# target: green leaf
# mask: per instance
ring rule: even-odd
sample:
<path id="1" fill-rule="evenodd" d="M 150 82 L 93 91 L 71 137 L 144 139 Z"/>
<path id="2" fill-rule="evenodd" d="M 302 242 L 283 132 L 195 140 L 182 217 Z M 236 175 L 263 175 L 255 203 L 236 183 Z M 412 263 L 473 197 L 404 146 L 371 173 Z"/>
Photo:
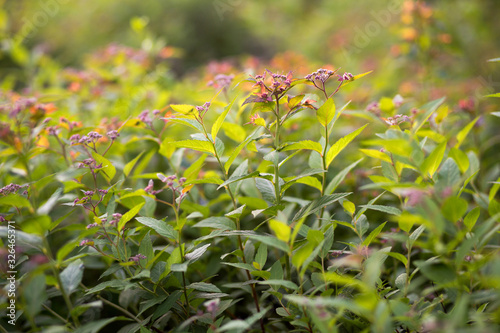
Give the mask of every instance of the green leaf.
<path id="1" fill-rule="evenodd" d="M 107 281 L 99 284 L 92 288 L 86 291 L 86 295 L 92 294 L 106 289 L 109 288 L 120 290 L 122 290 L 127 287 L 131 285 L 133 285 L 129 282 L 124 280 L 110 280 L 112 281 Z"/>
<path id="2" fill-rule="evenodd" d="M 232 164 L 242 149 L 247 146 L 254 136 L 260 132 L 260 128 L 258 128 L 245 139 L 246 140 L 237 146 L 233 151 L 228 159 L 224 165 L 224 168 L 227 174 Z"/>
<path id="3" fill-rule="evenodd" d="M 495 97 L 500 98 L 500 93 L 497 93 L 493 94 L 487 95 L 484 97 Z"/>
<path id="4" fill-rule="evenodd" d="M 362 244 L 366 246 L 369 246 L 371 243 L 379 234 L 383 229 L 385 225 L 388 222 L 384 222 L 371 232 L 366 238 L 363 242 Z M 382 207 L 384 207 L 383 205 Z"/>
<path id="5" fill-rule="evenodd" d="M 170 107 L 176 112 L 187 115 L 192 113 L 194 109 L 194 106 L 190 105 L 187 105 L 183 104 L 179 105 L 171 104 Z M 175 119 L 177 118 L 172 118 Z"/>
<path id="6" fill-rule="evenodd" d="M 125 176 L 128 177 L 130 173 L 136 164 L 139 159 L 141 158 L 144 153 L 145 152 L 142 152 L 139 154 L 132 160 L 126 164 L 123 170 Z"/>
<path id="7" fill-rule="evenodd" d="M 46 285 L 46 279 L 45 275 L 41 274 L 36 274 L 32 279 L 23 281 L 23 290 L 22 288 L 23 297 L 25 300 L 26 305 L 24 308 L 25 312 L 31 317 L 35 317 L 42 309 L 42 304 L 47 300 Z"/>
<path id="8" fill-rule="evenodd" d="M 283 222 L 273 219 L 272 218 L 269 222 L 269 226 L 270 228 L 275 234 L 278 239 L 284 241 L 284 242 L 288 242 L 290 238 L 291 230 L 290 226 Z"/>
<path id="9" fill-rule="evenodd" d="M 443 216 L 451 222 L 456 222 L 466 213 L 468 204 L 466 200 L 455 196 L 450 196 L 452 197 L 447 198 L 443 205 L 442 210 Z"/>
<path id="10" fill-rule="evenodd" d="M 215 156 L 215 153 L 213 145 L 209 141 L 191 140 L 181 140 L 183 141 L 178 141 L 172 142 L 172 145 L 179 148 L 187 148 L 202 152 L 209 153 Z"/>
<path id="11" fill-rule="evenodd" d="M 82 279 L 83 275 L 84 267 L 83 263 L 81 259 L 77 259 L 69 265 L 60 273 L 61 284 L 68 296 L 72 294 L 78 287 Z"/>
<path id="12" fill-rule="evenodd" d="M 32 208 L 31 204 L 28 199 L 18 194 L 8 194 L 10 195 L 2 196 L 0 198 L 0 206 L 3 205 L 13 206 L 19 208 Z"/>
<path id="13" fill-rule="evenodd" d="M 263 281 L 259 281 L 259 284 L 264 284 L 274 286 L 278 288 L 282 286 L 293 290 L 297 290 L 299 289 L 297 285 L 294 282 L 286 280 L 278 279 L 268 279 L 270 280 Z"/>
<path id="14" fill-rule="evenodd" d="M 333 245 L 334 239 L 334 228 L 332 224 L 326 231 L 325 234 L 324 238 L 324 242 L 321 250 L 320 257 L 324 259 L 328 254 L 330 250 Z"/>
<path id="15" fill-rule="evenodd" d="M 480 208 L 478 207 L 476 207 L 470 211 L 465 217 L 464 220 L 464 224 L 470 232 L 471 232 L 475 225 L 480 215 Z"/>
<path id="16" fill-rule="evenodd" d="M 273 280 L 282 280 L 284 275 L 283 268 L 279 260 L 278 260 L 271 266 L 270 273 L 270 279 Z"/>
<path id="17" fill-rule="evenodd" d="M 151 239 L 150 232 L 148 231 L 143 237 L 139 247 L 138 253 L 142 254 L 142 255 L 146 256 L 146 258 L 140 260 L 140 264 L 144 267 L 148 269 L 152 266 L 154 257 L 154 252 Z"/>
<path id="18" fill-rule="evenodd" d="M 241 126 L 237 124 L 232 123 L 224 122 L 221 127 L 223 130 L 226 136 L 236 142 L 239 143 L 243 142 L 246 138 L 246 130 Z"/>
<path id="19" fill-rule="evenodd" d="M 221 291 L 219 288 L 214 285 L 210 283 L 200 282 L 195 282 L 197 283 L 192 283 L 185 288 L 192 289 L 204 292 L 209 292 L 220 293 Z"/>
<path id="20" fill-rule="evenodd" d="M 266 244 L 262 243 L 259 247 L 256 254 L 255 259 L 261 270 L 262 269 L 263 269 L 267 260 L 268 253 Z"/>
<path id="21" fill-rule="evenodd" d="M 281 151 L 300 150 L 300 149 L 311 150 L 317 151 L 321 156 L 323 153 L 323 149 L 320 143 L 310 140 L 303 140 L 305 141 L 301 141 L 289 144 L 282 148 Z"/>
<path id="22" fill-rule="evenodd" d="M 455 161 L 459 168 L 462 173 L 465 173 L 469 167 L 470 162 L 466 154 L 460 150 L 454 147 L 450 149 L 449 153 L 449 157 L 450 157 Z"/>
<path id="23" fill-rule="evenodd" d="M 215 143 L 215 139 L 228 113 L 232 107 L 237 98 L 237 95 L 225 108 L 225 109 L 219 116 L 213 125 L 211 131 L 212 139 Z"/>
<path id="24" fill-rule="evenodd" d="M 176 304 L 177 300 L 179 300 L 182 294 L 183 293 L 179 290 L 175 290 L 177 291 L 172 292 L 168 297 L 162 304 L 158 306 L 153 315 L 153 320 L 155 320 L 159 317 L 164 315 L 166 313 Z"/>
<path id="25" fill-rule="evenodd" d="M 454 147 L 458 149 L 465 139 L 468 134 L 475 124 L 479 119 L 479 116 L 478 116 L 467 125 L 457 134 L 456 139 L 457 137 L 457 141 Z"/>
<path id="26" fill-rule="evenodd" d="M 203 220 L 199 222 L 192 226 L 195 227 L 199 228 L 206 227 L 215 229 L 226 230 L 236 230 L 236 227 L 234 223 L 230 218 L 217 216 L 213 216 Z"/>
<path id="27" fill-rule="evenodd" d="M 386 252 L 383 254 L 385 254 L 394 258 L 400 261 L 406 266 L 407 266 L 408 261 L 406 257 L 403 255 L 399 253 L 391 252 Z"/>
<path id="28" fill-rule="evenodd" d="M 432 152 L 424 161 L 422 165 L 422 173 L 425 175 L 429 174 L 431 178 L 432 178 L 434 174 L 437 170 L 444 156 L 446 149 L 447 142 L 443 142 L 437 146 Z"/>
<path id="29" fill-rule="evenodd" d="M 425 226 L 423 225 L 421 225 L 410 234 L 409 239 L 409 244 L 411 248 L 413 245 L 423 232 L 425 230 Z"/>
<path id="30" fill-rule="evenodd" d="M 444 96 L 443 98 L 429 102 L 420 109 L 426 110 L 423 117 L 418 119 L 415 122 L 412 129 L 413 133 L 417 133 L 420 129 L 430 117 L 438 108 L 445 100 Z"/>
<path id="31" fill-rule="evenodd" d="M 203 166 L 206 159 L 207 155 L 202 155 L 184 171 L 183 176 L 187 178 L 187 180 L 189 180 L 196 179 L 198 174 L 200 170 Z"/>
<path id="32" fill-rule="evenodd" d="M 125 224 L 138 214 L 141 208 L 144 206 L 145 202 L 136 205 L 126 213 L 124 214 L 123 215 L 118 223 L 117 229 L 120 231 L 124 228 Z"/>
<path id="33" fill-rule="evenodd" d="M 332 98 L 330 98 L 316 111 L 316 115 L 318 120 L 323 127 L 327 127 L 328 125 L 333 119 L 335 115 L 336 108 L 334 102 Z"/>
<path id="34" fill-rule="evenodd" d="M 294 216 L 293 221 L 301 220 L 300 219 L 309 215 L 314 214 L 320 210 L 324 207 L 333 203 L 351 194 L 352 193 L 338 193 L 330 195 L 326 195 L 320 198 L 314 200 L 304 207 Z"/>
<path id="35" fill-rule="evenodd" d="M 243 205 L 234 210 L 225 214 L 226 217 L 235 218 L 237 219 L 241 217 L 242 214 L 244 209 L 245 209 L 246 205 Z"/>
<path id="36" fill-rule="evenodd" d="M 167 222 L 148 217 L 139 217 L 135 219 L 142 224 L 151 228 L 157 232 L 158 234 L 171 240 L 176 241 L 178 237 L 177 233 L 178 232 L 174 230 L 172 226 L 168 225 Z"/>
<path id="37" fill-rule="evenodd" d="M 254 172 L 248 174 L 232 176 L 226 181 L 219 186 L 218 189 L 220 189 L 228 185 L 245 179 L 252 178 L 253 178 L 260 175 L 258 171 L 254 171 Z"/>
<path id="38" fill-rule="evenodd" d="M 388 206 L 378 205 L 362 205 L 359 207 L 362 207 L 368 209 L 375 210 L 383 212 L 394 215 L 401 215 L 402 211 L 397 208 Z"/>
<path id="39" fill-rule="evenodd" d="M 285 242 L 274 237 L 255 234 L 253 235 L 248 235 L 247 237 L 256 241 L 260 241 L 262 243 L 267 245 L 278 249 L 284 251 L 282 252 L 288 253 L 289 251 L 289 247 Z"/>
<path id="40" fill-rule="evenodd" d="M 128 318 L 122 317 L 112 317 L 112 318 L 97 320 L 92 321 L 84 325 L 79 327 L 75 330 L 72 332 L 77 333 L 96 333 L 100 331 L 103 328 L 112 322 L 119 320 L 129 320 Z"/>
<path id="41" fill-rule="evenodd" d="M 110 161 L 104 157 L 92 151 L 92 155 L 95 160 L 97 165 L 102 164 L 102 166 L 100 170 L 104 172 L 104 175 L 107 180 L 110 181 L 112 180 L 116 173 L 116 169 Z"/>
<path id="42" fill-rule="evenodd" d="M 367 124 L 359 128 L 353 132 L 343 137 L 336 142 L 332 146 L 328 151 L 326 155 L 326 163 L 327 169 L 331 163 L 338 154 L 355 138 L 362 132 L 367 125 Z"/>
<path id="43" fill-rule="evenodd" d="M 325 194 L 328 195 L 333 193 L 341 182 L 344 180 L 347 175 L 356 165 L 360 163 L 363 159 L 360 159 L 345 168 L 336 175 L 328 185 L 325 190 Z"/>

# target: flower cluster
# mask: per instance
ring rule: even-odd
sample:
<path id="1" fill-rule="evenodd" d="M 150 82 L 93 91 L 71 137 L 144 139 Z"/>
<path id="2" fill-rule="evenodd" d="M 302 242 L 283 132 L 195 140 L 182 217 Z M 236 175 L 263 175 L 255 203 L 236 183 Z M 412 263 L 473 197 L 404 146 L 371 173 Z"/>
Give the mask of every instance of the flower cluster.
<path id="1" fill-rule="evenodd" d="M 117 139 L 120 135 L 117 130 L 112 130 L 108 132 L 107 131 L 107 136 L 113 141 Z"/>
<path id="2" fill-rule="evenodd" d="M 407 121 L 409 121 L 411 120 L 409 116 L 398 114 L 397 115 L 387 118 L 388 119 L 383 118 L 386 123 L 392 126 L 395 126 Z"/>
<path id="3" fill-rule="evenodd" d="M 30 98 L 20 98 L 13 103 L 13 104 L 6 108 L 7 111 L 9 111 L 9 116 L 13 118 L 17 116 L 21 111 L 34 106 L 36 105 L 37 99 L 32 97 Z"/>
<path id="4" fill-rule="evenodd" d="M 110 222 L 109 220 L 109 224 L 113 226 L 117 225 L 122 216 L 123 215 L 119 213 L 115 213 L 112 215 L 112 219 Z"/>
<path id="5" fill-rule="evenodd" d="M 290 72 L 286 75 L 279 74 L 266 70 L 263 75 L 259 75 L 255 76 L 256 83 L 255 83 L 254 87 L 260 87 L 260 92 L 256 93 L 257 98 L 251 101 L 254 102 L 272 102 L 272 96 L 277 96 L 281 94 L 287 90 L 291 87 L 292 79 L 292 72 Z M 268 73 L 271 78 L 271 83 L 266 85 L 265 80 Z"/>
<path id="6" fill-rule="evenodd" d="M 354 80 L 354 78 L 353 74 L 345 72 L 342 76 L 338 75 L 338 81 L 342 82 L 345 81 L 350 81 Z"/>
<path id="7" fill-rule="evenodd" d="M 138 254 L 134 256 L 130 257 L 130 261 L 131 261 L 138 263 L 141 259 L 145 259 L 148 258 L 144 255 L 139 253 L 140 254 Z"/>
<path id="8" fill-rule="evenodd" d="M 0 194 L 4 196 L 8 195 L 12 193 L 17 193 L 20 189 L 29 186 L 27 185 L 20 185 L 12 183 L 10 184 L 5 186 L 1 188 L 0 189 Z"/>
<path id="9" fill-rule="evenodd" d="M 231 75 L 219 74 L 215 76 L 214 80 L 209 81 L 207 84 L 208 86 L 212 86 L 215 88 L 225 88 L 229 87 L 232 82 L 234 78 L 234 75 Z"/>
<path id="10" fill-rule="evenodd" d="M 84 246 L 93 246 L 94 244 L 94 242 L 88 239 L 86 239 L 82 240 L 79 244 L 79 246 L 83 247 Z"/>
<path id="11" fill-rule="evenodd" d="M 210 102 L 206 102 L 201 106 L 196 106 L 195 108 L 198 113 L 198 115 L 202 120 L 203 118 L 207 112 L 211 105 L 211 103 Z"/>
<path id="12" fill-rule="evenodd" d="M 149 110 L 145 110 L 141 112 L 138 117 L 140 121 L 141 121 L 146 124 L 150 126 L 152 125 L 152 118 L 150 117 Z"/>
<path id="13" fill-rule="evenodd" d="M 305 79 L 314 82 L 314 81 L 318 81 L 324 83 L 333 75 L 334 75 L 336 71 L 329 70 L 321 68 L 314 72 L 305 76 Z"/>

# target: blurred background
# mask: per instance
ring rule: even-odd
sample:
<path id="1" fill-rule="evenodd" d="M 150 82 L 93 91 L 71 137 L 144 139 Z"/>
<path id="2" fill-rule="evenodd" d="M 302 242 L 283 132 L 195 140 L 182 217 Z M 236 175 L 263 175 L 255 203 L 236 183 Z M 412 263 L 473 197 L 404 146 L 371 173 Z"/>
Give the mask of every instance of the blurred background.
<path id="1" fill-rule="evenodd" d="M 118 0 L 0 0 L 0 36 L 1 40 L 0 63 L 0 78 L 15 82 L 15 88 L 25 87 L 36 71 L 41 56 L 46 55 L 61 67 L 80 67 L 91 54 L 106 47 L 111 43 L 138 49 L 150 54 L 162 52 L 170 73 L 176 77 L 184 76 L 214 60 L 227 60 L 239 62 L 253 56 L 262 61 L 274 60 L 288 63 L 289 69 L 299 73 L 306 63 L 321 66 L 328 64 L 353 73 L 376 70 L 369 80 L 378 93 L 383 94 L 421 92 L 426 99 L 460 86 L 459 93 L 480 96 L 500 89 L 499 67 L 486 61 L 500 56 L 500 0 L 442 0 L 438 1 L 370 0 L 348 1 L 302 0 L 273 1 L 261 0 L 176 0 L 154 1 Z M 457 87 L 450 87 L 450 81 L 457 83 Z"/>

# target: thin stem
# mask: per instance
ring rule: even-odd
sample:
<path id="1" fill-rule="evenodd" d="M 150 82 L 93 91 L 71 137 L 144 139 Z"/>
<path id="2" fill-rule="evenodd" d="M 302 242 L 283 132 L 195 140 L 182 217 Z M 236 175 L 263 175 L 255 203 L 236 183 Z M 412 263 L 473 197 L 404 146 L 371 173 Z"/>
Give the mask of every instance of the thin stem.
<path id="1" fill-rule="evenodd" d="M 274 169 L 275 173 L 274 174 L 274 182 L 276 201 L 276 205 L 280 205 L 281 201 L 280 187 L 279 178 L 279 158 L 275 157 Z M 279 142 L 280 129 L 279 104 L 279 97 L 275 95 L 276 99 L 276 122 L 275 141 L 274 146 L 275 144 L 275 150 L 278 155 L 279 155 L 278 149 L 280 141 Z"/>
<path id="2" fill-rule="evenodd" d="M 141 323 L 141 320 L 139 319 L 130 312 L 124 308 L 106 299 L 99 295 L 96 297 L 108 305 L 120 311 L 128 316 L 132 319 L 139 323 Z"/>
<path id="3" fill-rule="evenodd" d="M 41 305 L 54 316 L 62 321 L 66 324 L 72 329 L 74 329 L 74 326 L 67 320 L 58 314 L 53 310 L 44 304 Z"/>

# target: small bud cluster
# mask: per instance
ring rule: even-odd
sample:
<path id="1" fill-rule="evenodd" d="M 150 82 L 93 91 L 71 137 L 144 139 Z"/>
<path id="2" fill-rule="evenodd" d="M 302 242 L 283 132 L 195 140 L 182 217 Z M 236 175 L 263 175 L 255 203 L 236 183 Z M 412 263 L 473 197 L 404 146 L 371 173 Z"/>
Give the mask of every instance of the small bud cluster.
<path id="1" fill-rule="evenodd" d="M 205 306 L 207 313 L 210 313 L 213 319 L 214 318 L 216 317 L 217 310 L 219 309 L 220 299 L 218 298 L 204 302 L 203 305 Z"/>
<path id="2" fill-rule="evenodd" d="M 384 119 L 386 123 L 392 126 L 395 126 L 407 121 L 411 121 L 410 117 L 409 117 L 405 115 L 398 114 L 394 116 Z"/>
<path id="3" fill-rule="evenodd" d="M 117 130 L 112 130 L 108 132 L 107 131 L 107 136 L 113 141 L 117 139 L 120 135 Z"/>
<path id="4" fill-rule="evenodd" d="M 260 92 L 255 94 L 259 97 L 255 102 L 272 102 L 272 96 L 277 96 L 281 94 L 290 88 L 292 80 L 292 72 L 289 72 L 288 75 L 285 75 L 274 73 L 268 70 L 266 70 L 263 75 L 259 75 L 255 76 L 256 83 L 254 86 L 260 87 Z M 266 76 L 268 73 L 271 79 L 270 85 L 265 83 Z"/>
<path id="5" fill-rule="evenodd" d="M 170 189 L 174 195 L 179 195 L 176 200 L 179 202 L 188 194 L 182 191 L 182 188 L 187 180 L 184 176 L 178 179 L 176 175 L 165 176 L 158 172 L 157 176 L 162 182 L 166 184 L 166 187 Z M 153 191 L 153 183 L 151 179 L 149 183 L 145 190 L 149 193 L 155 195 L 163 191 L 163 189 L 155 191 Z"/>
<path id="6" fill-rule="evenodd" d="M 122 216 L 123 215 L 119 213 L 115 213 L 112 215 L 112 219 L 110 222 L 109 220 L 109 224 L 113 226 L 117 225 Z"/>
<path id="7" fill-rule="evenodd" d="M 321 68 L 314 72 L 305 76 L 305 80 L 306 79 L 310 81 L 318 81 L 324 83 L 333 75 L 336 73 L 334 71 Z"/>
<path id="8" fill-rule="evenodd" d="M 149 110 L 143 110 L 139 116 L 138 115 L 139 120 L 146 124 L 150 126 L 152 125 L 152 119 L 149 114 Z"/>
<path id="9" fill-rule="evenodd" d="M 199 106 L 196 107 L 196 111 L 198 111 L 198 115 L 202 120 L 205 115 L 210 107 L 210 102 L 205 102 L 203 105 Z"/>
<path id="10" fill-rule="evenodd" d="M 49 135 L 52 135 L 57 136 L 58 133 L 57 128 L 58 130 L 57 126 L 50 126 L 46 128 L 47 131 Z"/>
<path id="11" fill-rule="evenodd" d="M 87 246 L 93 246 L 94 244 L 94 242 L 88 239 L 83 239 L 85 240 L 82 240 L 79 244 L 80 247 Z"/>
<path id="12" fill-rule="evenodd" d="M 17 193 L 19 190 L 28 186 L 27 184 L 23 185 L 13 184 L 15 183 L 11 183 L 1 188 L 0 189 L 0 194 L 4 196 L 8 195 L 12 193 Z M 27 194 L 27 193 L 26 189 L 23 193 L 23 194 Z"/>
<path id="13" fill-rule="evenodd" d="M 341 76 L 339 75 L 338 81 L 342 82 L 345 81 L 350 81 L 354 80 L 354 78 L 353 74 L 349 73 L 345 72 L 347 73 L 345 73 Z"/>
<path id="14" fill-rule="evenodd" d="M 130 257 L 130 261 L 131 261 L 138 263 L 141 259 L 145 259 L 148 258 L 144 255 L 139 253 L 140 254 L 138 254 L 134 256 Z"/>
<path id="15" fill-rule="evenodd" d="M 86 158 L 88 159 L 84 159 L 78 166 L 78 168 L 83 168 L 88 167 L 91 169 L 96 169 L 101 167 L 101 165 L 97 165 L 96 161 L 92 158 Z"/>

